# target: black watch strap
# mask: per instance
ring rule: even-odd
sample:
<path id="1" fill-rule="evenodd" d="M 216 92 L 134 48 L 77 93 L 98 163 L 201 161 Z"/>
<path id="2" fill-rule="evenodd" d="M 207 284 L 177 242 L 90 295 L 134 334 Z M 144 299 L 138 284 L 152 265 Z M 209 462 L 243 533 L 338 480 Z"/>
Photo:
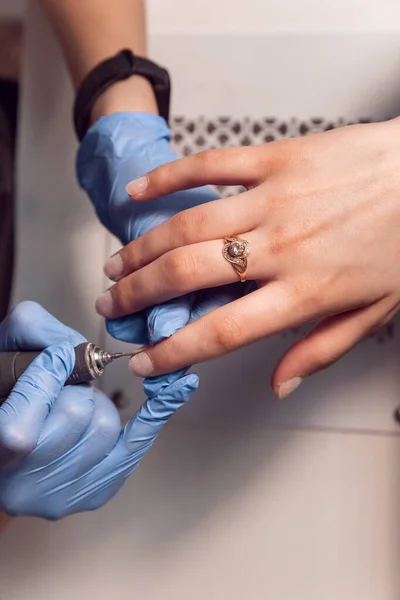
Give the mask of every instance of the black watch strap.
<path id="1" fill-rule="evenodd" d="M 140 75 L 148 79 L 153 87 L 160 115 L 168 121 L 169 117 L 170 97 L 170 78 L 167 70 L 148 59 L 134 55 L 131 50 L 125 49 L 114 56 L 102 62 L 89 72 L 78 89 L 74 105 L 73 116 L 75 129 L 78 139 L 82 140 L 90 124 L 90 114 L 95 102 L 105 90 L 117 82 L 128 78 L 135 74 Z"/>

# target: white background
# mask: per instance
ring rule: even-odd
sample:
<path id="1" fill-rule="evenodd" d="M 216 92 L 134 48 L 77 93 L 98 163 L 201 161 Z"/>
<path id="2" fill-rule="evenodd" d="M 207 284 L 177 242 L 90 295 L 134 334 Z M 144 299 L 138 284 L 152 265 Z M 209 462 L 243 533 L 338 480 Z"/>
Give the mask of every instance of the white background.
<path id="1" fill-rule="evenodd" d="M 230 0 L 173 0 L 148 0 L 149 30 L 151 34 L 194 34 L 218 33 L 229 34 L 296 32 L 339 32 L 399 31 L 400 13 L 399 3 L 395 0 L 337 0 L 333 2 L 326 0 L 250 0 L 244 2 L 234 2 Z M 6 17 L 20 17 L 28 0 L 0 0 L 0 15 Z"/>

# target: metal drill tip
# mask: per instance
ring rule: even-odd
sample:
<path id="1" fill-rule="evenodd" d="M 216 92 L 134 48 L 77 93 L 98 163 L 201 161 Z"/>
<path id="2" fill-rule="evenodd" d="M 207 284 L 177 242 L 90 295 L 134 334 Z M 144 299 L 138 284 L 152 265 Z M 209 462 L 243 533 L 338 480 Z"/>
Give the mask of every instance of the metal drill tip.
<path id="1" fill-rule="evenodd" d="M 116 353 L 112 354 L 97 347 L 92 344 L 89 351 L 88 356 L 88 360 L 92 365 L 97 377 L 101 375 L 104 371 L 105 367 L 118 358 L 126 356 L 130 357 L 138 353 L 141 350 L 121 353 Z"/>
<path id="2" fill-rule="evenodd" d="M 139 351 L 138 350 L 134 351 L 121 353 L 117 353 L 111 354 L 111 359 L 113 360 L 122 357 L 131 357 L 138 353 Z"/>

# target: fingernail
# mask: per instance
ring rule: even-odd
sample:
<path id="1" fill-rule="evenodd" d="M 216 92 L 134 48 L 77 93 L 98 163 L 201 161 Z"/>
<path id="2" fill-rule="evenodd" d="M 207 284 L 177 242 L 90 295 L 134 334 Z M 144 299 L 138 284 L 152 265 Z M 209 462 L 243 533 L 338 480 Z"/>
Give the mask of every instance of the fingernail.
<path id="1" fill-rule="evenodd" d="M 147 377 L 151 376 L 154 371 L 154 366 L 152 360 L 147 352 L 142 352 L 132 357 L 132 358 L 129 362 L 129 367 L 132 372 L 136 375 L 140 377 Z"/>
<path id="2" fill-rule="evenodd" d="M 136 196 L 142 193 L 146 190 L 148 184 L 148 180 L 147 176 L 144 176 L 134 180 L 127 184 L 126 189 L 127 193 L 131 196 Z"/>
<path id="3" fill-rule="evenodd" d="M 108 317 L 112 315 L 113 309 L 114 304 L 112 295 L 110 290 L 107 291 L 100 295 L 97 299 L 95 304 L 95 308 L 98 314 L 104 317 Z"/>
<path id="4" fill-rule="evenodd" d="M 282 399 L 288 396 L 292 393 L 299 387 L 302 382 L 302 378 L 300 377 L 295 377 L 285 382 L 284 382 L 278 386 L 277 393 L 279 399 Z"/>
<path id="5" fill-rule="evenodd" d="M 118 252 L 107 260 L 104 266 L 104 272 L 107 277 L 112 280 L 115 280 L 122 275 L 123 271 L 123 263 L 122 258 L 120 252 Z"/>

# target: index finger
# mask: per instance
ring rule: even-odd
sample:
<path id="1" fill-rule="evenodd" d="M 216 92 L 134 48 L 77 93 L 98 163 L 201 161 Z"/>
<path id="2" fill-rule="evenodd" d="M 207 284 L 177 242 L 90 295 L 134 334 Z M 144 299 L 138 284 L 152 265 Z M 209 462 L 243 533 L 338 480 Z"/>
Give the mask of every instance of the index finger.
<path id="1" fill-rule="evenodd" d="M 271 149 L 267 146 L 257 147 L 241 147 L 207 150 L 160 166 L 142 177 L 129 183 L 126 188 L 128 194 L 134 199 L 140 201 L 151 200 L 178 191 L 198 187 L 209 184 L 220 185 L 241 185 L 247 188 L 254 187 L 263 181 L 267 174 Z"/>

